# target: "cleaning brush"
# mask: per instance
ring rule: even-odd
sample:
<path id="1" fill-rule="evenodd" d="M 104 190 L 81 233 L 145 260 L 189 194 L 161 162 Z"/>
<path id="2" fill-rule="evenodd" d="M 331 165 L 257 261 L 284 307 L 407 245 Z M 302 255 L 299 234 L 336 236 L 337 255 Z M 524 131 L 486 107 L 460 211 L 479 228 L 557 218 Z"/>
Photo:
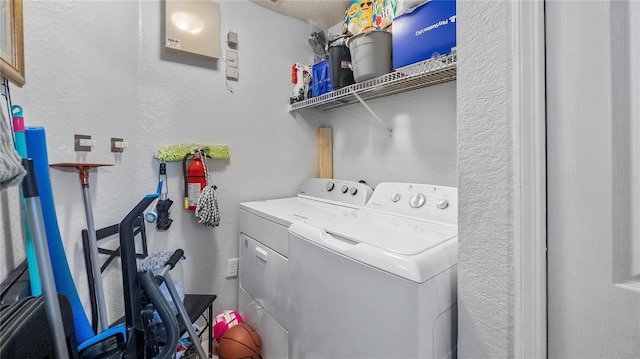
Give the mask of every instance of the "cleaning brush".
<path id="1" fill-rule="evenodd" d="M 185 155 L 194 153 L 199 150 L 211 159 L 229 159 L 230 157 L 229 147 L 225 145 L 197 144 L 177 144 L 173 145 L 164 145 L 158 150 L 155 157 L 162 162 L 171 162 L 182 161 Z"/>

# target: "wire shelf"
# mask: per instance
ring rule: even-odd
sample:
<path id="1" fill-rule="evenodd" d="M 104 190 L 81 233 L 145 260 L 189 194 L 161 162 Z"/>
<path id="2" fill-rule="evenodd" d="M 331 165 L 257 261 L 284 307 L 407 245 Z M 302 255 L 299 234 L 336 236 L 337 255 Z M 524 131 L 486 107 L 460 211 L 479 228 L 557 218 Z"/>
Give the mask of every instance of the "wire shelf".
<path id="1" fill-rule="evenodd" d="M 359 101 L 354 93 L 358 94 L 363 100 L 369 100 L 448 82 L 456 80 L 457 70 L 457 55 L 455 51 L 451 54 L 430 59 L 400 68 L 395 71 L 373 79 L 358 83 L 315 97 L 289 105 L 289 112 L 307 108 L 312 108 L 320 110 L 327 110 L 351 104 Z"/>

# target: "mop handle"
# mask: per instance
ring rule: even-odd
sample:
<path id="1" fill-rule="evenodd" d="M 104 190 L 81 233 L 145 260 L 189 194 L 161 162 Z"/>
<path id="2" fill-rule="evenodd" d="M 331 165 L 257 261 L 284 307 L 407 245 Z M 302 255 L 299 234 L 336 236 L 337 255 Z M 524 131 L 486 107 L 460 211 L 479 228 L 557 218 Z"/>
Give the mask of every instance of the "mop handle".
<path id="1" fill-rule="evenodd" d="M 54 351 L 54 358 L 59 359 L 69 358 L 64 333 L 64 327 L 50 256 L 40 201 L 34 165 L 32 159 L 23 159 L 22 162 L 27 174 L 24 178 L 21 186 L 25 201 L 26 207 L 29 217 L 28 221 L 31 227 L 32 238 L 39 270 L 42 281 L 43 298 L 45 303 L 45 309 L 49 331 L 51 332 Z"/>
<path id="2" fill-rule="evenodd" d="M 164 163 L 160 163 L 159 168 L 159 182 L 162 182 L 162 186 L 160 189 L 160 199 L 162 200 L 166 200 L 168 196 L 168 187 L 166 171 L 166 164 Z"/>
<path id="3" fill-rule="evenodd" d="M 16 150 L 22 158 L 27 158 L 27 152 L 23 111 L 20 106 L 14 105 L 11 110 L 12 114 L 12 122 L 14 131 L 15 145 Z"/>
<path id="4" fill-rule="evenodd" d="M 30 226 L 27 222 L 28 218 L 26 211 L 26 206 L 24 203 L 24 196 L 21 192 L 20 196 L 21 205 L 23 208 L 23 212 L 25 247 L 26 252 L 31 289 L 31 295 L 36 296 L 42 294 L 42 285 L 33 240 Z M 12 122 L 14 134 L 14 143 L 16 151 L 20 157 L 24 159 L 28 158 L 23 111 L 22 107 L 14 104 L 11 108 Z"/>
<path id="5" fill-rule="evenodd" d="M 183 169 L 184 185 L 184 209 L 188 209 L 189 205 L 188 196 L 188 188 L 187 167 L 187 163 L 188 157 L 192 154 L 188 153 L 183 158 L 182 165 Z"/>

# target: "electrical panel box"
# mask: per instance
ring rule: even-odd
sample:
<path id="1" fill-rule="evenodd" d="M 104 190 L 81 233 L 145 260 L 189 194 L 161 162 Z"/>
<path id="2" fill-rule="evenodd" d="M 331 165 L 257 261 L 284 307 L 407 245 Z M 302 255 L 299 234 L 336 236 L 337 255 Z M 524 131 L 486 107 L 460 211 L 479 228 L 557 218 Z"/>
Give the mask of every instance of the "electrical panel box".
<path id="1" fill-rule="evenodd" d="M 165 48 L 168 50 L 190 53 L 208 58 L 216 59 L 220 59 L 220 11 L 219 4 L 209 0 L 165 0 Z"/>

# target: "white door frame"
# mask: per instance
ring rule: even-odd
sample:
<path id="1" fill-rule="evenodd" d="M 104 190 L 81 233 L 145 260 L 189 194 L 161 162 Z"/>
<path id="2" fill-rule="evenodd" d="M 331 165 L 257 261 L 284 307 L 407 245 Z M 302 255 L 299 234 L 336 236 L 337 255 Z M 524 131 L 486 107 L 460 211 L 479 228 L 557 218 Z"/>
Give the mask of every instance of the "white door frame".
<path id="1" fill-rule="evenodd" d="M 514 258 L 514 358 L 547 358 L 546 261 L 546 136 L 544 0 L 520 0 L 512 3 L 512 49 L 513 143 L 513 165 L 514 181 L 513 186 Z"/>

